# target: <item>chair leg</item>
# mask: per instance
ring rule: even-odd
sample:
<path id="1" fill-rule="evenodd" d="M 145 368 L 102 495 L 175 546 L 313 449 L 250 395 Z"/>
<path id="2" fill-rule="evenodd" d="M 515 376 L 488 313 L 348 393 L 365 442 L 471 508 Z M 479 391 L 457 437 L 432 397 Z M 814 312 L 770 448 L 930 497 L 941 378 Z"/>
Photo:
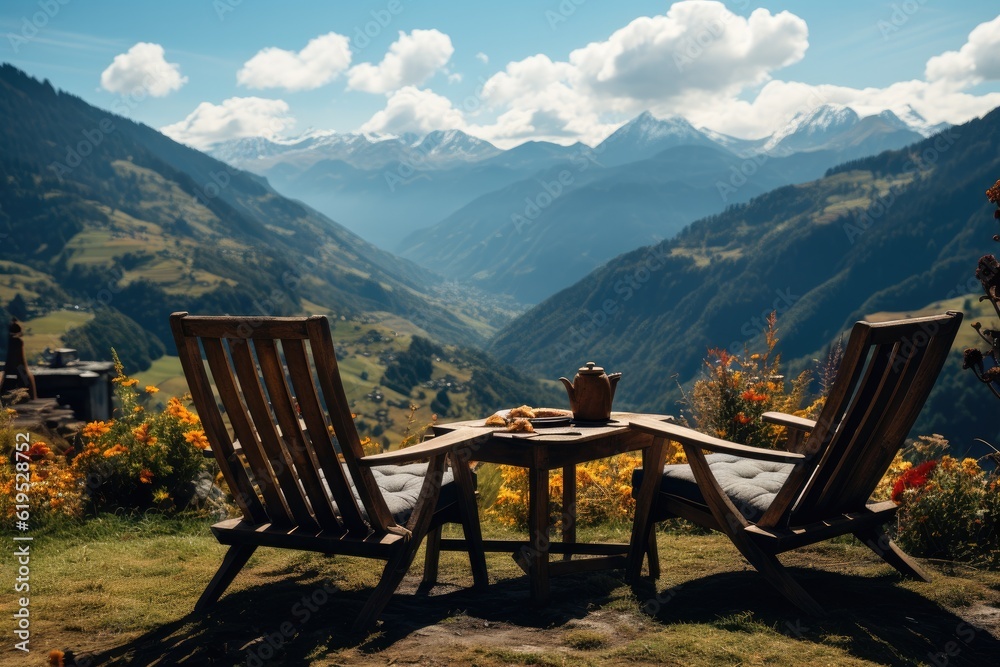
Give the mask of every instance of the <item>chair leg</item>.
<path id="1" fill-rule="evenodd" d="M 424 568 L 422 581 L 420 587 L 423 590 L 432 588 L 437 581 L 442 527 L 440 525 L 431 529 L 427 534 L 425 540 L 426 548 Z"/>
<path id="2" fill-rule="evenodd" d="M 244 545 L 232 545 L 227 552 L 221 565 L 195 605 L 195 611 L 202 611 L 215 603 L 230 584 L 255 551 L 256 545 Z"/>
<path id="3" fill-rule="evenodd" d="M 660 578 L 660 569 L 656 536 L 655 527 L 651 527 L 647 539 L 647 546 L 646 553 L 648 562 L 649 576 L 655 580 Z"/>
<path id="4" fill-rule="evenodd" d="M 666 453 L 665 440 L 657 436 L 651 445 L 643 454 L 643 464 L 644 474 L 637 498 L 632 531 L 627 558 L 626 575 L 629 580 L 635 581 L 640 577 L 643 558 L 648 555 L 650 575 L 655 579 L 659 574 L 659 564 L 656 552 L 654 529 L 653 506 L 658 495 L 662 476 Z"/>
<path id="5" fill-rule="evenodd" d="M 475 588 L 484 588 L 488 586 L 489 581 L 482 535 L 472 478 L 468 465 L 458 457 L 452 457 L 452 468 L 454 479 L 459 491 L 459 499 L 458 506 L 464 535 L 467 545 Z"/>
<path id="6" fill-rule="evenodd" d="M 415 551 L 412 541 L 407 541 L 390 557 L 385 566 L 379 582 L 374 591 L 366 602 L 352 627 L 353 632 L 360 633 L 368 630 L 374 625 L 379 615 L 389 601 L 406 574 L 412 561 Z"/>
<path id="7" fill-rule="evenodd" d="M 813 616 L 824 616 L 826 613 L 822 606 L 791 576 L 775 555 L 762 550 L 748 539 L 733 539 L 734 544 L 760 574 L 789 600 L 803 611 Z"/>
<path id="8" fill-rule="evenodd" d="M 888 536 L 882 527 L 877 526 L 864 530 L 855 532 L 854 535 L 887 563 L 893 567 L 903 575 L 910 578 L 930 582 L 931 578 L 913 559 L 899 548 Z"/>

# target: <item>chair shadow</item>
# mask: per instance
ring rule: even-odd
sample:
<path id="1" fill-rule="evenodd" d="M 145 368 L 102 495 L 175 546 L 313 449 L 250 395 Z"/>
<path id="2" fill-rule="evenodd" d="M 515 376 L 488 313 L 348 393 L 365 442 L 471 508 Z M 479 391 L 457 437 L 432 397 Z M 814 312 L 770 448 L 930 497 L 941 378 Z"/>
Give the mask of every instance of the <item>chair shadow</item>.
<path id="1" fill-rule="evenodd" d="M 371 635 L 352 634 L 350 627 L 372 589 L 334 591 L 335 583 L 317 584 L 318 571 L 299 572 L 274 582 L 227 593 L 207 613 L 192 613 L 148 632 L 123 645 L 77 658 L 77 665 L 90 667 L 121 664 L 166 665 L 307 665 L 317 654 L 351 650 L 373 655 L 431 625 L 464 616 L 475 621 L 534 629 L 561 627 L 620 597 L 625 575 L 620 571 L 561 577 L 552 580 L 552 604 L 540 609 L 530 604 L 527 577 L 499 580 L 482 591 L 442 583 L 428 595 L 397 591 L 381 615 L 379 626 Z M 930 600 L 899 585 L 898 574 L 865 577 L 792 566 L 789 570 L 828 609 L 828 616 L 814 619 L 797 611 L 754 571 L 726 572 L 695 578 L 671 588 L 666 581 L 639 580 L 631 586 L 643 612 L 663 626 L 679 623 L 705 623 L 731 631 L 761 632 L 765 626 L 799 641 L 832 645 L 858 658 L 886 665 L 993 665 L 1000 652 L 1000 640 Z M 404 581 L 404 590 L 413 591 L 414 573 Z"/>
<path id="2" fill-rule="evenodd" d="M 568 577 L 553 581 L 552 593 L 559 602 L 541 609 L 531 606 L 527 577 L 499 581 L 482 590 L 440 584 L 428 594 L 397 591 L 381 615 L 378 627 L 368 635 L 353 634 L 350 627 L 373 589 L 333 591 L 331 583 L 317 584 L 317 572 L 300 572 L 271 583 L 227 593 L 205 613 L 192 613 L 148 632 L 120 646 L 76 657 L 78 667 L 125 664 L 164 665 L 184 664 L 238 665 L 309 664 L 319 648 L 328 653 L 351 648 L 366 654 L 378 652 L 428 626 L 462 615 L 491 623 L 505 623 L 527 628 L 547 628 L 585 617 L 594 606 L 606 603 L 623 584 L 621 576 L 599 574 L 586 578 Z"/>
<path id="3" fill-rule="evenodd" d="M 812 617 L 798 610 L 753 570 L 712 574 L 670 587 L 662 580 L 655 582 L 647 578 L 633 584 L 632 589 L 646 613 L 660 623 L 712 623 L 725 629 L 757 632 L 762 624 L 797 640 L 824 644 L 832 644 L 858 658 L 886 665 L 911 665 L 915 664 L 980 666 L 995 664 L 1000 653 L 1000 641 L 986 630 L 973 625 L 934 601 L 899 585 L 904 580 L 894 572 L 871 577 L 789 566 L 788 570 L 828 611 L 824 617 Z"/>

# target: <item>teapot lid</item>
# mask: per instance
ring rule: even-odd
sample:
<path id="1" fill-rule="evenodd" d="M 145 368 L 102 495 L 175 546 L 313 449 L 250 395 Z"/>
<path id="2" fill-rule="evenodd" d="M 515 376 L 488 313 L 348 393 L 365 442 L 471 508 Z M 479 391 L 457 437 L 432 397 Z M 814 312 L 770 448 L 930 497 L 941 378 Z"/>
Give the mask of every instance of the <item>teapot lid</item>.
<path id="1" fill-rule="evenodd" d="M 604 368 L 595 366 L 595 362 L 591 361 L 587 362 L 585 366 L 577 370 L 580 375 L 600 375 L 605 373 Z"/>

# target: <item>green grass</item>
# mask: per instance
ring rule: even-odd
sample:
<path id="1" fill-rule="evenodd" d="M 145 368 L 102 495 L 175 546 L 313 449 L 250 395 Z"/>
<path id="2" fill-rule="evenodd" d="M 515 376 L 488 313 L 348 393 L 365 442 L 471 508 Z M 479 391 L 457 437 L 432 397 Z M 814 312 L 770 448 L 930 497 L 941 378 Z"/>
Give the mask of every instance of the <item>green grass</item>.
<path id="1" fill-rule="evenodd" d="M 383 613 L 381 625 L 368 637 L 353 637 L 346 631 L 378 579 L 378 565 L 366 560 L 261 548 L 216 606 L 206 614 L 192 614 L 193 605 L 226 551 L 210 536 L 207 519 L 151 516 L 135 518 L 108 516 L 36 532 L 31 554 L 32 663 L 8 650 L 0 654 L 0 665 L 43 664 L 48 650 L 68 648 L 95 658 L 95 664 L 245 664 L 254 656 L 267 655 L 266 665 L 336 664 L 623 665 L 921 665 L 954 642 L 964 664 L 991 664 L 1000 646 L 996 636 L 966 623 L 1000 602 L 1000 574 L 927 563 L 936 576 L 931 584 L 902 581 L 863 547 L 845 540 L 803 549 L 784 558 L 794 574 L 830 611 L 825 618 L 804 617 L 767 586 L 719 534 L 660 533 L 658 537 L 663 576 L 629 585 L 617 570 L 553 578 L 551 605 L 538 609 L 528 603 L 527 579 L 507 554 L 488 554 L 491 585 L 485 591 L 472 591 L 467 559 L 461 553 L 443 552 L 438 584 L 428 596 L 417 594 L 422 553 Z M 581 540 L 626 540 L 627 526 L 582 530 Z M 485 536 L 510 539 L 518 534 L 486 522 Z M 14 594 L 6 585 L 0 597 L 4 610 L 13 608 Z M 317 602 L 315 613 L 303 615 L 303 600 Z M 269 636 L 277 648 L 264 648 Z"/>
<path id="2" fill-rule="evenodd" d="M 33 355 L 39 354 L 47 347 L 53 349 L 63 347 L 62 336 L 69 330 L 83 325 L 95 317 L 92 313 L 76 310 L 59 310 L 51 312 L 44 316 L 25 321 L 25 348 L 28 352 L 30 361 Z"/>

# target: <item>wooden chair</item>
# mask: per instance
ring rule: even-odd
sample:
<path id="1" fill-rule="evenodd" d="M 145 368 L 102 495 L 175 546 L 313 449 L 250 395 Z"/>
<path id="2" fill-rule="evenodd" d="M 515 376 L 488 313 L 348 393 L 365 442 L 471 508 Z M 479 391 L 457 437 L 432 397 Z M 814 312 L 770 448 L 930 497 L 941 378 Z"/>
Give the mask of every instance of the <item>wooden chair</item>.
<path id="1" fill-rule="evenodd" d="M 365 457 L 339 375 L 329 324 L 325 317 L 275 318 L 199 317 L 175 312 L 170 323 L 194 403 L 217 462 L 243 516 L 213 525 L 212 530 L 219 542 L 230 546 L 221 566 L 194 608 L 202 611 L 218 599 L 259 545 L 386 560 L 380 581 L 357 616 L 354 631 L 370 628 L 406 573 L 424 534 L 446 522 L 461 522 L 468 542 L 475 586 L 487 585 L 487 572 L 474 494 L 474 480 L 463 453 L 489 437 L 489 432 L 462 429 L 410 448 Z M 436 573 L 436 563 L 428 563 L 427 573 Z M 428 464 L 413 464 L 426 457 Z M 427 554 L 436 560 L 437 549 Z"/>
<path id="2" fill-rule="evenodd" d="M 853 328 L 839 372 L 819 418 L 815 421 L 778 413 L 765 413 L 764 420 L 789 427 L 791 451 L 770 450 L 735 444 L 672 424 L 644 419 L 633 419 L 630 426 L 656 436 L 650 456 L 655 474 L 637 474 L 632 483 L 637 490 L 637 504 L 629 554 L 628 575 L 638 578 L 644 556 L 648 555 L 650 575 L 660 576 L 653 531 L 655 521 L 681 516 L 699 525 L 724 532 L 748 561 L 779 591 L 808 614 L 823 614 L 823 608 L 793 579 L 777 559 L 777 554 L 850 532 L 903 575 L 928 581 L 928 575 L 887 537 L 882 526 L 895 516 L 897 506 L 891 501 L 868 504 L 869 498 L 910 431 L 947 357 L 963 316 L 953 312 L 944 315 L 873 324 L 859 321 Z M 664 466 L 666 440 L 680 442 L 690 464 Z"/>

